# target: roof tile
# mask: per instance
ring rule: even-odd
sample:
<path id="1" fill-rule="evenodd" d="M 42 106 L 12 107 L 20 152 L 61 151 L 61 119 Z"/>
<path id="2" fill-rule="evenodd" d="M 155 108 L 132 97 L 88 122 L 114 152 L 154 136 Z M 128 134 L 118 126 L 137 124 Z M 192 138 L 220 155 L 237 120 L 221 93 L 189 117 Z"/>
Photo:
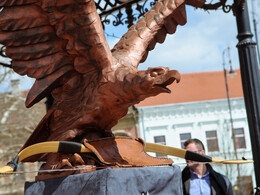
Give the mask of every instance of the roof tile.
<path id="1" fill-rule="evenodd" d="M 175 83 L 169 86 L 169 89 L 173 92 L 170 94 L 165 94 L 167 93 L 156 95 L 158 96 L 148 98 L 136 105 L 138 107 L 155 106 L 160 105 L 181 103 L 190 102 L 202 101 L 222 99 L 226 99 L 227 95 L 225 86 L 224 71 L 215 71 L 213 72 L 185 73 L 181 74 L 181 81 L 177 84 Z M 230 98 L 234 98 L 243 97 L 243 93 L 240 72 L 239 68 L 238 70 L 233 70 L 238 74 L 231 76 L 227 76 L 228 87 L 229 91 Z"/>

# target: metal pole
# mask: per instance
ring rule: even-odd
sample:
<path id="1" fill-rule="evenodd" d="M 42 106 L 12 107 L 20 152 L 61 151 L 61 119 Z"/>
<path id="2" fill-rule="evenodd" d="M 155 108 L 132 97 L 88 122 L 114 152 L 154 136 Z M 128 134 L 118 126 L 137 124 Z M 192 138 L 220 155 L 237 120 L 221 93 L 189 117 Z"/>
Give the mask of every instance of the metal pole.
<path id="1" fill-rule="evenodd" d="M 227 78 L 227 74 L 225 61 L 225 53 L 226 49 L 228 49 L 229 60 L 230 68 L 232 68 L 231 63 L 231 62 L 229 47 L 227 48 L 225 49 L 222 54 L 223 54 L 223 67 L 224 73 L 225 85 L 227 97 L 228 109 L 229 109 L 230 121 L 232 137 L 233 144 L 234 150 L 235 158 L 238 159 L 237 150 L 236 142 L 235 139 L 234 130 L 233 121 L 231 105 L 229 91 Z M 239 164 L 237 164 L 237 167 L 238 177 L 240 177 L 240 171 Z"/>
<path id="2" fill-rule="evenodd" d="M 236 18 L 238 33 L 237 37 L 239 41 L 237 45 L 239 55 L 241 74 L 244 96 L 247 114 L 250 132 L 251 141 L 254 163 L 257 190 L 255 194 L 260 195 L 260 80 L 256 52 L 256 43 L 252 39 L 253 36 L 250 29 L 249 15 L 246 1 L 234 0 L 234 13 Z"/>
<path id="3" fill-rule="evenodd" d="M 254 6 L 253 2 L 255 2 L 253 0 L 251 1 L 252 5 L 252 11 L 253 9 L 252 14 L 253 21 L 255 36 L 257 51 L 258 59 L 258 63 L 260 63 L 260 55 L 259 44 L 258 40 L 257 27 L 257 23 L 255 17 Z"/>
<path id="4" fill-rule="evenodd" d="M 128 24 L 128 26 L 126 27 L 130 28 L 133 24 L 134 20 L 133 13 L 132 5 L 126 5 L 125 9 L 127 16 L 127 21 L 126 21 Z"/>

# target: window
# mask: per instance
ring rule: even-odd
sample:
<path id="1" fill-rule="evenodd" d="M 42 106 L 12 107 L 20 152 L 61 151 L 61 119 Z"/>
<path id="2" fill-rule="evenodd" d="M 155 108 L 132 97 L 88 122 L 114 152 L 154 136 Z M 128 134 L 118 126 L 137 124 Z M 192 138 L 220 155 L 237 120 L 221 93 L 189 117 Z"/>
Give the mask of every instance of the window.
<path id="1" fill-rule="evenodd" d="M 166 145 L 165 136 L 154 136 L 154 142 L 158 144 Z M 156 157 L 165 158 L 167 158 L 167 155 L 156 153 Z"/>
<path id="2" fill-rule="evenodd" d="M 206 136 L 208 151 L 210 152 L 219 151 L 218 140 L 217 136 L 217 132 L 215 130 L 213 131 L 206 131 Z"/>
<path id="3" fill-rule="evenodd" d="M 154 138 L 154 142 L 160 144 L 166 145 L 165 136 L 155 136 Z"/>
<path id="4" fill-rule="evenodd" d="M 180 134 L 180 136 L 181 148 L 184 149 L 184 142 L 189 139 L 191 139 L 191 133 L 184 133 Z"/>
<path id="5" fill-rule="evenodd" d="M 233 129 L 233 133 L 235 140 L 236 147 L 237 149 L 246 148 L 245 137 L 244 133 L 244 129 L 242 128 L 235 128 L 237 129 Z"/>

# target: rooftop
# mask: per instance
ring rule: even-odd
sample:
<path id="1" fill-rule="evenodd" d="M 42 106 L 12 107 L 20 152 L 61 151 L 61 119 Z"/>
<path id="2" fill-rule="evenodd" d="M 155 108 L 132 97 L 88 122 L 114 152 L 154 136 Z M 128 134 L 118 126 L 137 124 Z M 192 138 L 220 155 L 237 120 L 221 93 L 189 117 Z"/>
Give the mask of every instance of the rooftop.
<path id="1" fill-rule="evenodd" d="M 172 92 L 170 95 L 165 93 L 157 95 L 158 96 L 148 98 L 136 105 L 136 107 L 156 106 L 159 105 L 174 104 L 181 103 L 202 101 L 223 99 L 227 98 L 224 75 L 224 71 L 216 71 L 212 72 L 187 73 L 181 74 L 181 81 L 178 83 L 175 82 L 168 87 Z M 239 69 L 235 70 L 236 75 L 231 76 L 227 76 L 228 87 L 229 91 L 230 98 L 236 98 L 243 97 L 242 83 Z"/>

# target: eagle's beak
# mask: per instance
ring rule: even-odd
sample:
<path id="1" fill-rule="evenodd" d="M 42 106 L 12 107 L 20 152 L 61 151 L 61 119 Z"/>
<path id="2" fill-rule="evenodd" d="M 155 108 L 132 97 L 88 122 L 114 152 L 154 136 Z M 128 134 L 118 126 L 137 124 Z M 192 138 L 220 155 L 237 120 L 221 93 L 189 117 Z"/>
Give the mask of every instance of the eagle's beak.
<path id="1" fill-rule="evenodd" d="M 154 78 L 153 85 L 154 87 L 159 88 L 163 91 L 160 92 L 164 92 L 171 93 L 170 89 L 167 88 L 167 86 L 171 84 L 176 80 L 177 84 L 179 82 L 181 77 L 178 71 L 174 70 L 170 70 L 167 68 L 161 67 L 157 67 L 159 68 L 149 68 L 147 71 L 149 72 L 150 76 Z"/>

